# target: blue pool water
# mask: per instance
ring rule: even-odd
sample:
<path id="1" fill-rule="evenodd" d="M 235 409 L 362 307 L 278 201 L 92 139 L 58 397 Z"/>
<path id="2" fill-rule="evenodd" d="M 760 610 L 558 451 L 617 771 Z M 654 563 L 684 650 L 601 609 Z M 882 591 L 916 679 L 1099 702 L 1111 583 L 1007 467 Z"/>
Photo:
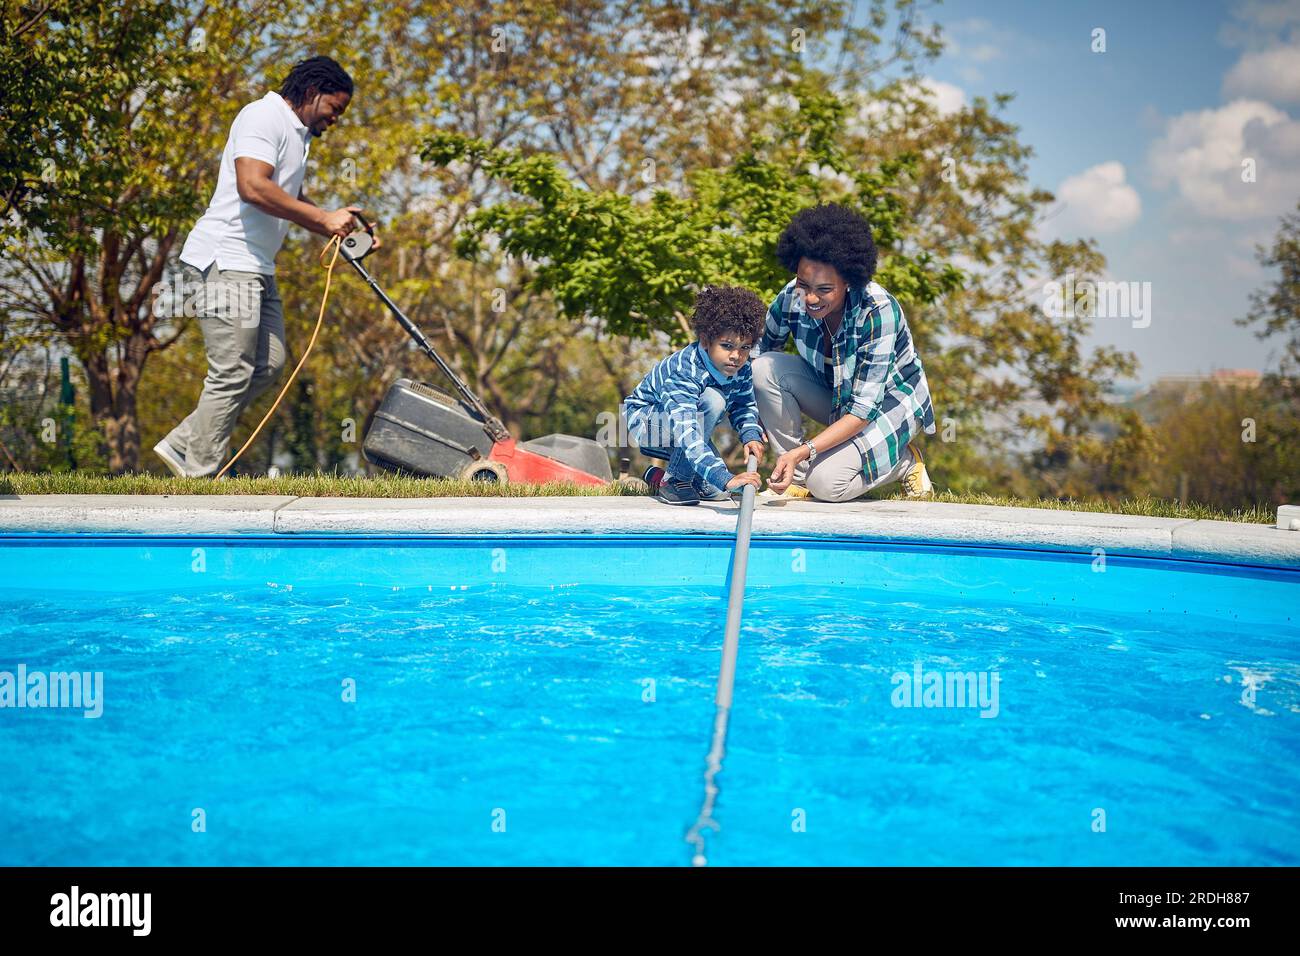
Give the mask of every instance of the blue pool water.
<path id="1" fill-rule="evenodd" d="M 684 834 L 699 808 L 724 616 L 730 539 L 304 539 L 56 538 L 0 538 L 0 672 L 102 672 L 102 716 L 61 708 L 0 708 L 0 864 L 689 864 Z M 1300 864 L 1300 573 L 1094 556 L 755 538 L 732 719 L 710 859 L 714 864 Z M 916 675 L 970 673 L 998 692 L 975 706 L 896 706 Z"/>

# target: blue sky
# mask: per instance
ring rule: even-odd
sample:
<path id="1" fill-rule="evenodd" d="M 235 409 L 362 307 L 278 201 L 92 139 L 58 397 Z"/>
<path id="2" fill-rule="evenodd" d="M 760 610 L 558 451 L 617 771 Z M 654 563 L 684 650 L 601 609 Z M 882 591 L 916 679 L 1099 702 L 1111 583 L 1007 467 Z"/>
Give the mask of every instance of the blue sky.
<path id="1" fill-rule="evenodd" d="M 1254 244 L 1271 241 L 1282 213 L 1294 211 L 1300 196 L 1300 2 L 1027 2 L 1023 0 L 950 0 L 927 10 L 926 17 L 942 26 L 950 48 L 926 69 L 942 105 L 1005 91 L 1017 95 L 1002 115 L 1021 128 L 1021 140 L 1035 149 L 1029 168 L 1032 183 L 1054 191 L 1062 202 L 1040 227 L 1048 235 L 1095 237 L 1107 260 L 1107 279 L 1151 283 L 1151 321 L 1145 329 L 1121 318 L 1097 318 L 1090 344 L 1110 344 L 1136 353 L 1142 364 L 1137 379 L 1146 383 L 1161 375 L 1240 367 L 1275 368 L 1281 342 L 1262 342 L 1232 320 L 1247 313 L 1249 292 L 1268 283 L 1271 275 L 1254 261 Z M 1105 53 L 1091 50 L 1094 28 L 1105 29 Z M 1254 160 L 1255 182 L 1242 182 L 1241 162 Z"/>

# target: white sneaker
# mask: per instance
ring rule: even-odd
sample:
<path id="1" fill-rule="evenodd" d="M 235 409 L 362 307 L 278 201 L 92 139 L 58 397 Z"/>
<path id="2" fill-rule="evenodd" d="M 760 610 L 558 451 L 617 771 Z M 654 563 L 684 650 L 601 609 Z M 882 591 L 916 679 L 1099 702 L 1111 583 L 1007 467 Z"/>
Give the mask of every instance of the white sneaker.
<path id="1" fill-rule="evenodd" d="M 170 471 L 177 477 L 188 477 L 185 468 L 185 457 L 174 450 L 164 437 L 152 449 L 164 462 Z"/>

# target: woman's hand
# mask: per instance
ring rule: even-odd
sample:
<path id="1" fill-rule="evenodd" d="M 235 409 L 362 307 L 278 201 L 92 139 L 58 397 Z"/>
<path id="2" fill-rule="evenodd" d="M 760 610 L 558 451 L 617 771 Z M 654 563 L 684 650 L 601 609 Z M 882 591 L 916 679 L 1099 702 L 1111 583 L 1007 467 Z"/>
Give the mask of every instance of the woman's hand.
<path id="1" fill-rule="evenodd" d="M 769 488 L 778 494 L 784 491 L 793 482 L 795 466 L 806 460 L 810 452 L 806 445 L 802 444 L 794 449 L 781 455 L 771 473 L 768 480 Z"/>

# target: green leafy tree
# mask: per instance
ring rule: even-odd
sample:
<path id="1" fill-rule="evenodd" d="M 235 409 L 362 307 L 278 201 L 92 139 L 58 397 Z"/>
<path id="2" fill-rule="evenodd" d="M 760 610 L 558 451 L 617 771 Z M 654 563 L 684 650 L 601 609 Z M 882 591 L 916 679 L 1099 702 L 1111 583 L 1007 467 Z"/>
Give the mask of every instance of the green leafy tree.
<path id="1" fill-rule="evenodd" d="M 776 112 L 772 137 L 757 137 L 731 166 L 693 171 L 682 194 L 660 190 L 644 201 L 609 190 L 590 190 L 566 177 L 549 155 L 497 148 L 452 131 L 427 138 L 421 154 L 436 165 L 470 165 L 511 188 L 516 198 L 486 206 L 466 218 L 457 249 L 471 259 L 482 254 L 489 237 L 503 250 L 533 264 L 535 288 L 552 295 L 570 317 L 598 316 L 613 332 L 643 337 L 662 332 L 679 344 L 687 337 L 681 321 L 696 288 L 709 283 L 742 283 L 770 296 L 787 281 L 772 255 L 778 233 L 797 209 L 824 200 L 850 201 L 872 220 L 882 255 L 878 278 L 912 313 L 918 342 L 940 399 L 937 407 L 978 430 L 991 400 L 1011 406 L 1033 396 L 1043 408 L 1041 415 L 1020 414 L 1014 424 L 1021 434 L 1037 435 L 1042 447 L 1029 460 L 1035 480 L 1021 478 L 1020 492 L 1072 496 L 1092 492 L 1125 493 L 1142 480 L 1095 432 L 1098 420 L 1118 419 L 1129 451 L 1151 443 L 1141 419 L 1115 411 L 1105 394 L 1112 379 L 1135 368 L 1131 356 L 1104 349 L 1085 354 L 1080 344 L 1092 321 L 1081 309 L 1053 318 L 1023 288 L 1028 274 L 1099 271 L 1104 263 L 1089 243 L 1035 243 L 1030 236 L 1034 211 L 1050 201 L 1050 194 L 1027 190 L 1007 162 L 1025 158 L 1013 131 L 979 103 L 950 135 L 985 144 L 978 161 L 991 170 L 970 195 L 953 194 L 943 203 L 933 122 L 928 137 L 864 164 L 853 136 L 845 102 L 812 79 L 791 87 L 798 108 Z M 960 446 L 971 475 L 1008 479 L 1008 459 L 990 471 L 987 454 L 969 436 Z M 952 263 L 960 258 L 975 264 L 996 263 L 1003 271 L 997 278 L 964 275 Z M 899 102 L 926 117 L 926 104 L 895 90 Z M 932 224 L 925 212 L 929 202 L 946 208 Z M 978 489 L 960 468 L 956 485 Z M 917 237 L 930 224 L 937 238 Z M 1011 209 L 991 216 L 1000 201 Z"/>
<path id="2" fill-rule="evenodd" d="M 146 92 L 160 92 L 143 73 L 156 68 L 164 50 L 163 36 L 178 11 L 171 3 L 131 3 L 114 6 L 90 0 L 40 0 L 31 4 L 5 0 L 0 38 L 0 67 L 6 79 L 0 101 L 0 236 L 8 251 L 23 243 L 36 230 L 59 248 L 89 250 L 94 244 L 81 223 L 102 227 L 113 218 L 105 187 L 110 184 L 125 190 L 137 185 L 131 153 L 123 148 L 130 135 L 132 115 L 143 106 L 134 96 L 144 83 Z M 142 190 L 136 197 L 139 215 L 166 214 L 166 198 Z"/>
<path id="3" fill-rule="evenodd" d="M 684 196 L 660 189 L 645 204 L 613 191 L 591 191 L 571 181 L 549 155 L 500 149 L 451 131 L 428 138 L 421 156 L 441 166 L 466 161 L 508 184 L 526 201 L 493 205 L 470 215 L 456 249 L 465 256 L 480 254 L 487 236 L 495 236 L 506 253 L 535 260 L 534 287 L 553 295 L 569 316 L 599 315 L 613 332 L 643 335 L 659 330 L 683 342 L 689 333 L 680 324 L 698 288 L 709 283 L 744 283 L 773 296 L 787 280 L 773 256 L 776 238 L 793 213 L 828 196 L 823 181 L 808 171 L 811 166 L 842 172 L 846 162 L 833 141 L 841 107 L 835 99 L 808 94 L 799 117 L 810 134 L 804 138 L 789 128 L 772 140 L 758 139 L 730 168 L 693 171 Z M 859 171 L 855 179 L 857 204 L 873 218 L 882 249 L 889 250 L 896 240 L 900 201 L 895 193 L 905 158 L 873 172 Z M 924 301 L 960 284 L 961 274 L 950 267 L 938 267 L 927 257 L 891 256 L 880 271 L 882 279 Z"/>
<path id="4" fill-rule="evenodd" d="M 1142 448 L 1149 437 L 1104 400 L 1111 381 L 1132 369 L 1132 357 L 1080 345 L 1091 320 L 1045 316 L 1034 288 L 1050 277 L 1099 273 L 1103 264 L 1090 243 L 1043 244 L 1034 231 L 1052 198 L 1026 181 L 1027 147 L 999 113 L 1006 96 L 941 113 L 919 82 L 918 67 L 943 49 L 941 36 L 916 3 L 634 2 L 455 3 L 429 0 L 245 3 L 214 8 L 176 1 L 158 29 L 106 56 L 114 23 L 161 7 L 126 4 L 102 13 L 70 0 L 49 6 L 67 21 L 98 114 L 82 126 L 104 166 L 74 152 L 54 162 L 72 230 L 65 243 L 33 228 L 0 275 L 0 347 L 37 360 L 41 343 L 21 344 L 19 332 L 42 333 L 77 349 L 87 400 L 114 471 L 136 466 L 141 436 L 150 444 L 193 407 L 205 366 L 197 325 L 149 315 L 137 294 L 156 260 L 168 266 L 211 189 L 222 142 L 237 109 L 278 84 L 291 62 L 313 51 L 334 54 L 356 78 L 359 90 L 340 128 L 314 145 L 307 192 L 322 206 L 358 201 L 382 221 L 386 248 L 367 264 L 460 373 L 517 432 L 593 431 L 597 412 L 611 409 L 670 342 L 680 341 L 694 283 L 741 281 L 769 294 L 785 282 L 769 252 L 776 234 L 796 209 L 821 199 L 853 203 L 873 218 L 883 252 L 880 280 L 903 301 L 931 381 L 941 434 L 926 450 L 937 479 L 957 489 L 1070 495 L 1104 482 L 1117 495 L 1141 480 L 1119 447 Z M 244 463 L 256 470 L 287 449 L 299 468 L 334 467 L 354 461 L 367 417 L 392 379 L 429 368 L 360 282 L 337 275 L 323 333 L 302 374 L 311 387 L 293 388 Z M 279 260 L 292 368 L 314 323 L 323 285 L 318 238 L 293 229 Z M 240 445 L 275 398 L 274 388 L 246 413 L 234 440 Z"/>
<path id="5" fill-rule="evenodd" d="M 286 15 L 283 4 L 272 11 L 263 4 L 211 7 L 202 3 L 56 3 L 41 4 L 40 18 L 32 23 L 28 8 L 5 7 L 7 24 L 24 19 L 4 54 L 20 79 L 21 100 L 8 100 L 3 123 L 29 137 L 22 146 L 43 172 L 33 181 L 29 163 L 18 163 L 9 192 L 19 214 L 5 238 L 8 256 L 0 270 L 0 308 L 8 311 L 11 323 L 54 333 L 80 363 L 90 410 L 108 469 L 121 473 L 137 466 L 140 448 L 138 405 L 142 372 L 149 357 L 170 347 L 188 328 L 187 316 L 156 315 L 157 288 L 166 276 L 178 242 L 192 224 L 209 189 L 220 144 L 238 101 L 230 97 L 259 58 L 260 34 L 269 17 Z"/>
<path id="6" fill-rule="evenodd" d="M 535 434 L 562 428 L 590 434 L 599 411 L 612 408 L 634 383 L 648 344 L 608 329 L 597 320 L 573 322 L 531 282 L 533 264 L 495 250 L 470 263 L 455 256 L 452 243 L 465 216 L 502 196 L 504 187 L 468 164 L 453 169 L 422 164 L 410 143 L 439 129 L 452 129 L 497 147 L 547 152 L 575 183 L 645 197 L 656 189 L 680 189 L 691 169 L 721 161 L 749 142 L 737 115 L 758 113 L 771 95 L 763 79 L 789 73 L 793 26 L 823 37 L 842 27 L 849 6 L 772 3 L 535 3 L 471 4 L 408 2 L 378 6 L 342 0 L 313 21 L 315 49 L 374 51 L 361 66 L 340 54 L 359 87 L 341 127 L 314 147 L 308 188 L 319 203 L 360 202 L 383 222 L 385 249 L 367 265 L 475 391 L 516 433 Z M 312 401 L 320 426 L 319 459 L 297 467 L 336 467 L 354 456 L 369 413 L 398 375 L 429 376 L 430 368 L 363 285 L 345 277 L 334 284 L 326 329 L 304 371 L 314 379 L 310 398 L 292 390 L 284 404 Z M 293 230 L 281 255 L 280 283 L 291 349 L 304 340 L 315 319 L 323 284 L 315 260 L 320 240 Z M 202 352 L 191 343 L 152 368 L 160 382 L 201 376 Z M 282 438 L 279 414 L 247 456 L 258 467 Z M 239 443 L 274 397 L 268 394 L 246 416 L 235 436 Z M 145 425 L 150 434 L 171 426 L 165 416 Z M 921 33 L 899 40 L 903 52 L 920 42 Z M 349 420 L 354 424 L 352 443 L 340 439 Z"/>
<path id="7" fill-rule="evenodd" d="M 1159 388 L 1145 398 L 1144 410 L 1159 441 L 1160 472 L 1153 478 L 1153 494 L 1230 508 L 1259 504 L 1271 507 L 1300 499 L 1300 412 L 1292 389 L 1279 377 L 1267 377 L 1256 387 L 1242 387 L 1210 382 L 1198 386 Z"/>
<path id="8" fill-rule="evenodd" d="M 1266 268 L 1279 269 L 1279 275 L 1270 287 L 1253 292 L 1250 301 L 1250 315 L 1237 321 L 1239 325 L 1256 326 L 1256 335 L 1262 339 L 1281 337 L 1285 339 L 1283 356 L 1279 364 L 1279 372 L 1293 384 L 1300 373 L 1300 201 L 1296 210 L 1282 217 L 1280 226 L 1271 246 L 1257 248 L 1257 261 Z"/>

